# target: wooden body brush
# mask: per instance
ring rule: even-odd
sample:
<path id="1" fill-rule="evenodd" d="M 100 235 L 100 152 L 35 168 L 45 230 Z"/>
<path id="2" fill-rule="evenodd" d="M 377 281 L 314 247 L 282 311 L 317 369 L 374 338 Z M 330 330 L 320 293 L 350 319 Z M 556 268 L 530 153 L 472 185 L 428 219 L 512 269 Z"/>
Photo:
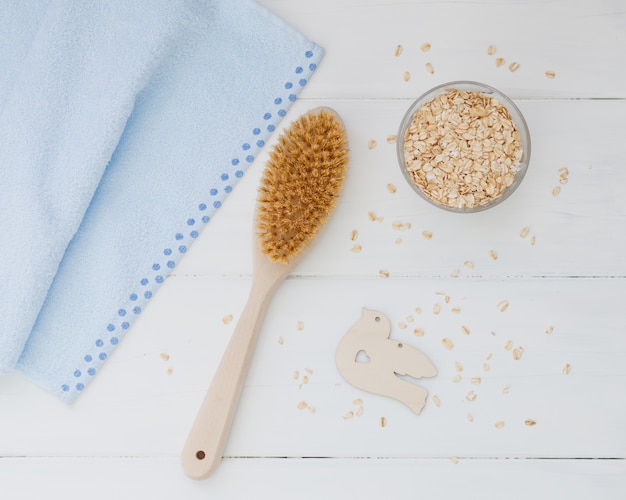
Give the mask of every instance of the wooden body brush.
<path id="1" fill-rule="evenodd" d="M 283 134 L 269 157 L 261 182 L 256 205 L 255 218 L 257 241 L 254 258 L 254 271 L 250 295 L 193 425 L 183 450 L 181 459 L 184 471 L 190 478 L 201 479 L 208 477 L 220 463 L 263 316 L 270 298 L 277 287 L 295 267 L 330 215 L 341 190 L 348 162 L 347 136 L 341 120 L 333 110 L 326 108 L 317 108 L 300 117 Z"/>

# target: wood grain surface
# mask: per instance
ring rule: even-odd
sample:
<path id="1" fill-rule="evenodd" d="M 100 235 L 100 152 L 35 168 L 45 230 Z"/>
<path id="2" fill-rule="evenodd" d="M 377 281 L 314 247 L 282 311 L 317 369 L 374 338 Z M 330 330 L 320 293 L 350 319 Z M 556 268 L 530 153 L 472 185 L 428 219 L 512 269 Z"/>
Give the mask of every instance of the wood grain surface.
<path id="1" fill-rule="evenodd" d="M 263 151 L 80 399 L 68 408 L 16 374 L 0 377 L 0 493 L 6 499 L 64 498 L 69 499 L 330 498 L 623 499 L 626 491 L 626 258 L 626 3 L 622 0 L 536 2 L 529 0 L 436 1 L 266 0 L 261 3 L 325 48 L 326 57 L 281 126 L 315 106 L 333 106 L 345 121 L 351 148 L 350 172 L 336 212 L 313 249 L 276 292 L 267 309 L 221 467 L 206 481 L 193 481 L 183 474 L 178 455 L 248 296 L 252 278 L 252 220 L 257 186 L 269 148 Z M 419 199 L 402 178 L 392 137 L 411 102 L 434 85 L 454 80 L 475 80 L 494 86 L 514 99 L 528 122 L 532 143 L 531 167 L 519 190 L 499 207 L 472 215 L 446 213 Z M 333 362 L 338 341 L 360 316 L 362 306 L 381 311 L 392 321 L 392 338 L 420 348 L 439 369 L 436 377 L 419 381 L 430 395 L 419 417 L 399 402 L 357 390 L 342 379 Z M 567 168 L 567 183 L 560 183 L 561 168 Z"/>

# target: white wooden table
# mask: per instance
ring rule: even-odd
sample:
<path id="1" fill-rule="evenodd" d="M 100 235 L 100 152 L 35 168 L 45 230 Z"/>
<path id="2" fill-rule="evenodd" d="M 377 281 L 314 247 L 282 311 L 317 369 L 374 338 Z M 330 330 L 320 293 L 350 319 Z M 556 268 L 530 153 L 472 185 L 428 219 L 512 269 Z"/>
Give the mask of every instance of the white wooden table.
<path id="1" fill-rule="evenodd" d="M 626 499 L 626 195 L 626 4 L 625 0 L 533 1 L 293 1 L 267 0 L 262 3 L 327 49 L 326 58 L 282 125 L 314 106 L 330 105 L 344 117 L 351 144 L 351 170 L 337 212 L 312 252 L 273 297 L 265 320 L 222 465 L 208 481 L 195 482 L 183 475 L 178 456 L 187 432 L 246 299 L 251 281 L 251 222 L 257 184 L 268 152 L 259 157 L 77 404 L 68 408 L 17 375 L 0 378 L 0 497 L 8 499 L 335 498 Z M 416 197 L 404 182 L 395 157 L 395 145 L 387 143 L 412 100 L 436 84 L 461 78 L 492 84 L 514 99 L 527 119 L 532 137 L 532 164 L 520 189 L 500 207 L 474 215 L 457 215 L 438 210 Z M 431 393 L 422 415 L 416 416 L 401 403 L 355 389 L 341 378 L 333 362 L 338 341 L 359 317 L 362 306 L 380 310 L 392 320 L 392 337 L 422 349 L 439 369 L 438 377 L 421 382 Z M 560 184 L 559 169 L 568 169 L 567 184 Z M 455 342 L 451 351 L 441 346 L 444 336 Z M 394 229 L 393 222 L 410 223 L 408 231 Z M 517 361 L 507 343 L 524 351 Z M 516 73 L 507 69 L 511 61 L 521 64 Z M 465 398 L 470 389 L 478 396 L 472 402 Z M 496 68 L 495 57 L 505 58 L 505 65 Z M 303 400 L 316 411 L 297 408 Z M 498 306 L 505 299 L 510 306 L 502 313 Z"/>

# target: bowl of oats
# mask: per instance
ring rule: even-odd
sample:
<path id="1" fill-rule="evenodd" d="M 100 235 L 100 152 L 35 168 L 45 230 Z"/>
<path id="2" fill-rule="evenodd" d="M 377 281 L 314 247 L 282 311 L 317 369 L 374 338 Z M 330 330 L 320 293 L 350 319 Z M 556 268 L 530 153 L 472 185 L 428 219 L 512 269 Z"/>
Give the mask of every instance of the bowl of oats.
<path id="1" fill-rule="evenodd" d="M 437 86 L 420 96 L 407 111 L 401 123 L 397 143 L 397 154 L 401 169 L 409 185 L 423 198 L 436 206 L 449 211 L 463 213 L 473 213 L 496 206 L 510 196 L 522 182 L 529 164 L 531 144 L 528 128 L 523 116 L 513 101 L 496 89 L 482 83 L 466 81 L 456 81 Z"/>

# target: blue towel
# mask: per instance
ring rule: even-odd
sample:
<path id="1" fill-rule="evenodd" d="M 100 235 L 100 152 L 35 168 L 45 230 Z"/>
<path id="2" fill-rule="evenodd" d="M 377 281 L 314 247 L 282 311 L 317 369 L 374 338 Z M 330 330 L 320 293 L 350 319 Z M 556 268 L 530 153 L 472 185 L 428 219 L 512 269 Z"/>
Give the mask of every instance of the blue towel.
<path id="1" fill-rule="evenodd" d="M 16 370 L 69 404 L 81 393 L 242 176 L 312 74 L 324 51 L 257 3 L 245 0 L 96 0 L 55 0 L 32 2 L 4 0 L 0 13 L 0 312 L 0 371 Z"/>

